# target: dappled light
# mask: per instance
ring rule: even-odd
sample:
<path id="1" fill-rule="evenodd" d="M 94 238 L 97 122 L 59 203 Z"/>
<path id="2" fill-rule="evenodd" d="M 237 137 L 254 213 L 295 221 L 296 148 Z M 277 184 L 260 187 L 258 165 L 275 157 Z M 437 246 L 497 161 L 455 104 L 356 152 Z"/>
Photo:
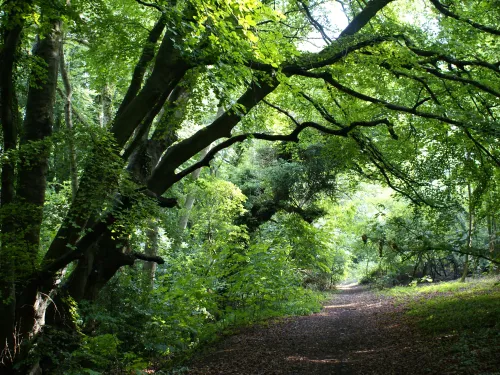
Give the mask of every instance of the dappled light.
<path id="1" fill-rule="evenodd" d="M 359 304 L 355 303 L 349 303 L 351 304 L 339 305 L 326 305 L 322 308 L 326 309 L 343 308 L 345 308 L 359 306 Z"/>
<path id="2" fill-rule="evenodd" d="M 340 360 L 336 359 L 324 358 L 326 359 L 313 359 L 305 357 L 292 356 L 285 359 L 288 361 L 297 362 L 301 362 L 322 363 L 328 364 L 329 363 L 335 364 L 341 362 Z"/>
<path id="3" fill-rule="evenodd" d="M 218 350 L 192 364 L 189 374 L 255 374 L 262 373 L 285 374 L 324 374 L 335 373 L 358 374 L 445 374 L 452 368 L 465 373 L 473 369 L 486 372 L 493 371 L 498 364 L 498 358 L 487 354 L 500 349 L 500 342 L 493 340 L 494 334 L 476 337 L 489 340 L 489 346 L 480 347 L 478 342 L 473 342 L 474 333 L 467 331 L 469 343 L 477 348 L 473 354 L 462 353 L 465 337 L 459 340 L 455 330 L 460 319 L 467 321 L 473 319 L 448 303 L 463 301 L 464 295 L 460 291 L 453 297 L 433 297 L 425 304 L 396 303 L 395 297 L 388 297 L 388 293 L 374 293 L 365 287 L 354 286 L 358 293 L 347 293 L 345 289 L 333 295 L 330 303 L 319 313 L 310 316 L 294 318 L 245 331 L 217 344 Z M 416 323 L 428 328 L 426 319 L 431 315 L 430 310 L 434 311 L 435 319 L 446 318 L 448 325 L 441 321 L 441 332 L 433 336 L 428 336 L 416 328 Z M 468 295 L 471 300 L 478 298 L 489 289 L 491 284 L 499 281 L 498 277 L 475 280 L 475 286 L 469 285 L 466 289 L 480 291 L 479 296 Z M 492 320 L 499 318 L 500 308 L 494 304 L 488 304 L 489 314 Z M 412 288 L 406 292 L 414 298 L 419 298 L 418 289 Z M 498 300 L 499 288 L 492 290 L 493 295 L 487 297 Z M 477 321 L 475 327 L 489 326 L 483 321 Z M 449 282 L 439 286 L 444 289 L 450 288 Z M 236 349 L 231 353 L 224 348 Z M 434 306 L 442 306 L 437 311 Z M 352 310 L 352 306 L 360 307 Z"/>
<path id="4" fill-rule="evenodd" d="M 288 374 L 292 373 L 303 374 L 347 373 L 351 374 L 386 373 L 410 373 L 417 374 L 431 373 L 418 364 L 437 362 L 438 354 L 433 352 L 435 343 L 426 343 L 427 339 L 406 325 L 399 309 L 393 308 L 391 299 L 375 295 L 364 287 L 354 286 L 358 293 L 349 293 L 345 290 L 333 295 L 331 304 L 326 304 L 324 310 L 311 316 L 296 318 L 274 324 L 268 327 L 257 328 L 228 339 L 219 346 L 239 349 L 232 354 L 219 350 L 191 367 L 190 374 L 210 374 L 229 373 L 248 374 L 267 373 Z M 365 306 L 377 306 L 377 309 L 366 309 Z M 244 351 L 245 359 L 240 358 Z"/>

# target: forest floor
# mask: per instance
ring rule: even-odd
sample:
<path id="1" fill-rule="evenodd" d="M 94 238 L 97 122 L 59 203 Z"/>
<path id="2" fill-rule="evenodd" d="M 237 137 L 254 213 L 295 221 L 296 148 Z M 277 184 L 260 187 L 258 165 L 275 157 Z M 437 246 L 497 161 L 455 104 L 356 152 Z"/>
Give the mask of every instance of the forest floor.
<path id="1" fill-rule="evenodd" d="M 206 352 L 194 359 L 187 374 L 196 375 L 225 374 L 252 375 L 267 374 L 307 375 L 322 374 L 455 374 L 464 373 L 451 370 L 450 362 L 443 355 L 442 347 L 452 345 L 446 342 L 454 339 L 448 335 L 432 336 L 424 335 L 406 315 L 404 304 L 395 304 L 393 298 L 376 293 L 365 287 L 354 285 L 341 287 L 320 313 L 307 316 L 287 318 L 280 321 L 249 328 L 223 340 Z"/>

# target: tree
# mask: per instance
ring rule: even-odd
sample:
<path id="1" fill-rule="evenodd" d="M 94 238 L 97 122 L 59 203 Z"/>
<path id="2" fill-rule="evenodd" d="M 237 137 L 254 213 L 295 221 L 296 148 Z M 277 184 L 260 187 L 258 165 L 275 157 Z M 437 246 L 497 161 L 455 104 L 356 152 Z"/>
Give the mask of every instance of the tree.
<path id="1" fill-rule="evenodd" d="M 162 258 L 137 252 L 129 248 L 128 236 L 147 214 L 140 207 L 152 202 L 163 208 L 175 207 L 175 198 L 165 196 L 177 183 L 200 167 L 208 166 L 220 151 L 245 140 L 296 142 L 314 139 L 326 145 L 333 139 L 341 138 L 339 151 L 357 149 L 349 161 L 351 167 L 367 177 L 380 180 L 417 203 L 432 203 L 432 181 L 419 179 L 420 168 L 427 160 L 410 148 L 412 139 L 442 140 L 452 133 L 468 139 L 485 159 L 496 168 L 500 165 L 497 144 L 499 86 L 498 41 L 499 30 L 494 27 L 499 10 L 493 2 L 419 2 L 428 22 L 426 29 L 403 18 L 407 1 L 370 0 L 363 6 L 351 1 L 342 2 L 349 18 L 348 25 L 335 35 L 314 18 L 320 3 L 285 1 L 280 4 L 254 1 L 223 2 L 215 1 L 85 1 L 61 2 L 4 0 L 0 14 L 2 34 L 1 67 L 1 118 L 3 131 L 1 272 L 0 333 L 3 366 L 12 373 L 12 363 L 23 359 L 43 325 L 72 329 L 71 301 L 92 300 L 120 268 L 139 259 L 162 263 Z M 89 144 L 79 174 L 78 189 L 55 236 L 45 248 L 39 245 L 51 148 L 58 73 L 61 60 L 62 29 L 66 41 L 82 44 L 67 61 L 74 61 L 87 85 L 99 90 L 99 118 L 113 117 L 108 125 L 87 127 Z M 189 108 L 181 99 L 186 94 L 195 112 L 203 108 L 203 95 L 218 95 L 226 111 L 205 127 L 178 141 L 175 134 Z M 325 44 L 318 53 L 300 51 L 298 43 L 307 39 L 311 30 L 318 30 Z M 282 119 L 282 132 L 273 133 L 259 120 L 270 115 Z M 75 116 L 83 124 L 92 111 L 83 115 L 73 106 Z M 211 150 L 198 162 L 196 156 L 212 144 Z M 128 87 L 120 77 L 125 70 L 130 76 Z M 24 48 L 31 43 L 36 44 L 31 56 Z M 59 285 L 62 270 L 71 270 L 63 277 L 63 287 Z M 71 97 L 66 87 L 65 101 Z"/>

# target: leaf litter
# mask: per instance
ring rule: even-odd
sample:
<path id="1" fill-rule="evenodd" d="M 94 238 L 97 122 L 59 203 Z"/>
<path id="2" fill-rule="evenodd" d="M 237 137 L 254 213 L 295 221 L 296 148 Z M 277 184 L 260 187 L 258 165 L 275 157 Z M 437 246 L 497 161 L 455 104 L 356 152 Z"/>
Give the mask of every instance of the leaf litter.
<path id="1" fill-rule="evenodd" d="M 287 318 L 264 326 L 254 326 L 223 340 L 208 350 L 195 357 L 189 367 L 188 375 L 230 374 L 245 375 L 265 375 L 384 374 L 454 374 L 443 359 L 442 345 L 454 338 L 425 336 L 404 314 L 404 305 L 395 305 L 392 298 L 374 293 L 365 286 L 343 286 L 324 306 L 321 312 L 313 315 Z"/>

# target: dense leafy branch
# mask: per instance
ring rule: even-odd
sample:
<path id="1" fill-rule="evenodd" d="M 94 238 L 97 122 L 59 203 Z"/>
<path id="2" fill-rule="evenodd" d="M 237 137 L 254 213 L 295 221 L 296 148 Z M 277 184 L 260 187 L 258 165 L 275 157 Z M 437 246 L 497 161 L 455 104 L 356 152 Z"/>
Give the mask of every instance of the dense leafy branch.
<path id="1" fill-rule="evenodd" d="M 327 83 L 331 85 L 340 91 L 358 99 L 375 104 L 377 104 L 390 110 L 411 114 L 424 118 L 436 120 L 463 128 L 474 128 L 473 124 L 468 124 L 462 121 L 457 120 L 444 116 L 429 112 L 420 111 L 415 108 L 412 108 L 401 105 L 394 104 L 362 93 L 343 85 L 333 78 L 331 74 L 326 72 L 318 73 L 303 71 L 299 74 L 306 77 L 316 78 L 324 80 Z M 486 133 L 490 133 L 491 131 L 484 129 L 476 129 L 479 131 Z"/>
<path id="2" fill-rule="evenodd" d="M 496 29 L 480 24 L 469 19 L 466 19 L 453 12 L 449 10 L 449 6 L 444 5 L 438 0 L 430 0 L 435 7 L 443 14 L 447 16 L 466 23 L 475 28 L 482 31 L 496 35 L 500 35 L 500 30 Z"/>
<path id="3" fill-rule="evenodd" d="M 448 80 L 462 83 L 469 84 L 478 88 L 500 99 L 500 93 L 492 88 L 480 82 L 460 77 L 456 75 L 446 74 L 441 72 L 437 69 L 431 68 L 423 68 L 428 72 L 440 78 Z"/>

